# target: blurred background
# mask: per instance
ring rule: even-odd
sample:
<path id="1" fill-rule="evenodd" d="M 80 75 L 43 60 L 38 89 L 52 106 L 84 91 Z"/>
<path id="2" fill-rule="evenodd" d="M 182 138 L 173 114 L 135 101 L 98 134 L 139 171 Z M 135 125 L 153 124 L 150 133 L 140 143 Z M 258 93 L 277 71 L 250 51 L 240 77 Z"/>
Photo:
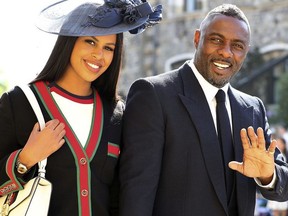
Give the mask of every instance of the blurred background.
<path id="1" fill-rule="evenodd" d="M 193 58 L 194 48 L 193 39 L 195 29 L 199 27 L 201 21 L 209 10 L 222 3 L 230 3 L 235 4 L 242 9 L 250 21 L 252 36 L 250 51 L 244 64 L 241 70 L 232 81 L 232 85 L 238 89 L 250 94 L 254 95 L 262 99 L 267 109 L 267 115 L 275 137 L 284 137 L 288 143 L 288 136 L 286 130 L 288 126 L 288 0 L 199 0 L 149 0 L 154 5 L 161 3 L 164 8 L 163 20 L 161 24 L 145 31 L 142 35 L 134 36 L 126 35 L 125 47 L 127 51 L 124 56 L 123 69 L 119 87 L 124 98 L 132 82 L 138 78 L 158 74 L 177 68 L 189 59 Z"/>
<path id="2" fill-rule="evenodd" d="M 23 1 L 19 0 L 6 0 L 0 2 L 0 26 L 1 30 L 0 43 L 0 94 L 5 90 L 12 88 L 14 85 L 31 81 L 43 67 L 53 47 L 56 37 L 55 35 L 51 35 L 40 31 L 35 27 L 35 21 L 38 14 L 43 8 L 53 1 L 51 0 L 43 0 L 39 1 L 35 0 L 27 0 Z"/>
<path id="3" fill-rule="evenodd" d="M 232 82 L 232 85 L 238 89 L 261 98 L 267 107 L 267 113 L 271 124 L 281 123 L 288 127 L 288 17 L 288 0 L 212 0 L 157 0 L 154 4 L 161 3 L 164 7 L 164 11 L 163 20 L 161 24 L 148 30 L 141 35 L 134 37 L 129 36 L 129 40 L 125 43 L 127 52 L 124 60 L 124 68 L 120 85 L 119 86 L 124 96 L 132 81 L 139 77 L 148 76 L 158 74 L 171 69 L 177 68 L 187 60 L 192 58 L 194 50 L 193 38 L 195 29 L 199 27 L 201 21 L 209 10 L 222 3 L 232 3 L 241 8 L 249 19 L 252 31 L 252 40 L 249 54 L 243 67 Z"/>
<path id="4" fill-rule="evenodd" d="M 199 27 L 200 22 L 209 10 L 222 3 L 232 3 L 241 8 L 249 19 L 252 31 L 252 40 L 249 54 L 242 69 L 232 81 L 232 85 L 238 89 L 261 98 L 265 104 L 270 124 L 275 138 L 283 139 L 287 144 L 288 110 L 288 0 L 228 0 L 224 1 L 216 0 L 149 0 L 151 5 L 162 4 L 164 9 L 162 24 L 146 30 L 143 34 L 135 36 L 125 35 L 125 52 L 122 71 L 119 86 L 119 90 L 124 99 L 133 81 L 138 78 L 159 74 L 177 68 L 187 60 L 192 59 L 194 50 L 193 37 L 195 29 Z M 53 47 L 56 36 L 39 31 L 34 25 L 36 17 L 40 10 L 54 1 L 50 0 L 8 0 L 0 2 L 0 24 L 1 28 L 0 45 L 0 95 L 17 84 L 28 83 L 41 71 Z M 265 201 L 259 197 L 259 212 L 254 215 L 268 215 Z M 282 153 L 286 155 L 285 147 Z"/>

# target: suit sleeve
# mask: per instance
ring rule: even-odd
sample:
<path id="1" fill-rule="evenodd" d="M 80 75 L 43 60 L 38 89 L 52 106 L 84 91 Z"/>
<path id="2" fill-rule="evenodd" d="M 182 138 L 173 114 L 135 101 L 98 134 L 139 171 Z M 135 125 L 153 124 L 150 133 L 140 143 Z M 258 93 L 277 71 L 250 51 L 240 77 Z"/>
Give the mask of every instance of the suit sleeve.
<path id="1" fill-rule="evenodd" d="M 128 95 L 126 107 L 124 114 L 123 141 L 123 147 L 120 156 L 120 182 L 121 186 L 120 199 L 120 216 L 147 216 L 152 215 L 154 202 L 159 179 L 162 159 L 164 140 L 165 139 L 164 134 L 164 118 L 159 97 L 154 86 L 148 81 L 143 79 L 137 81 L 132 85 Z"/>
<path id="2" fill-rule="evenodd" d="M 263 196 L 267 199 L 272 200 L 283 202 L 288 200 L 288 166 L 283 157 L 279 149 L 276 149 L 274 156 L 275 158 L 276 181 L 276 182 L 273 190 L 268 190 L 264 188 L 260 187 L 258 187 Z M 265 131 L 267 147 L 267 149 L 270 144 L 271 134 L 271 132 L 269 128 L 268 120 L 266 114 L 265 108 L 262 102 L 259 100 L 260 105 L 260 109 L 264 119 L 265 125 Z"/>

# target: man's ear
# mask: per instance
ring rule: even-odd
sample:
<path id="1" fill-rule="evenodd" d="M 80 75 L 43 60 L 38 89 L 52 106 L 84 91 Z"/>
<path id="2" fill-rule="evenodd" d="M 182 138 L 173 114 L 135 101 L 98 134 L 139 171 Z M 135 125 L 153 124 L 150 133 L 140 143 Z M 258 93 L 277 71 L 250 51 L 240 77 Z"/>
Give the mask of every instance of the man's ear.
<path id="1" fill-rule="evenodd" d="M 197 29 L 196 30 L 194 33 L 194 45 L 197 50 L 198 46 L 200 39 L 200 31 L 201 30 Z"/>

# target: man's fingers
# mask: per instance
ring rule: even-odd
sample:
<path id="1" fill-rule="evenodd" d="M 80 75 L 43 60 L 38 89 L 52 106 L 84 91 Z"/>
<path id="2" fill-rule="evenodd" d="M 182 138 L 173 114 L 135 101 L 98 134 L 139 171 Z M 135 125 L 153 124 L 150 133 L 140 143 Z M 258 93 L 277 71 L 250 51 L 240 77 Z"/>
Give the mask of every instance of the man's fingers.
<path id="1" fill-rule="evenodd" d="M 258 146 L 258 137 L 255 133 L 254 128 L 251 126 L 249 126 L 248 129 L 248 134 L 250 141 L 250 143 L 253 148 L 257 148 Z"/>
<path id="2" fill-rule="evenodd" d="M 244 171 L 243 165 L 243 162 L 239 163 L 241 162 L 234 161 L 230 161 L 232 162 L 229 162 L 228 166 L 233 170 L 240 172 L 242 175 Z"/>
<path id="3" fill-rule="evenodd" d="M 264 131 L 263 130 L 260 126 L 259 128 L 257 128 L 258 144 L 259 149 L 264 150 L 266 149 L 266 143 L 264 135 Z"/>
<path id="4" fill-rule="evenodd" d="M 267 150 L 269 154 L 270 155 L 274 157 L 275 150 L 277 145 L 277 141 L 276 140 L 272 140 L 270 144 L 270 145 Z"/>
<path id="5" fill-rule="evenodd" d="M 240 135 L 241 139 L 243 148 L 245 151 L 245 149 L 249 149 L 250 147 L 250 143 L 249 139 L 247 135 L 247 132 L 245 128 L 243 128 L 242 130 L 241 128 Z"/>

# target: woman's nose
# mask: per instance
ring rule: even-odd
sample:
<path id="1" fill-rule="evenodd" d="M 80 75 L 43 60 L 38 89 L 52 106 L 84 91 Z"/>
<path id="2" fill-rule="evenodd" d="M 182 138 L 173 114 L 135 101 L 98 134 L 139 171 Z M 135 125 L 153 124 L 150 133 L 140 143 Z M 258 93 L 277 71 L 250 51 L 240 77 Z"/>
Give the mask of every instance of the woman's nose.
<path id="1" fill-rule="evenodd" d="M 101 49 L 96 49 L 96 50 L 92 52 L 92 56 L 96 59 L 98 59 L 98 60 L 103 58 L 103 50 Z"/>

